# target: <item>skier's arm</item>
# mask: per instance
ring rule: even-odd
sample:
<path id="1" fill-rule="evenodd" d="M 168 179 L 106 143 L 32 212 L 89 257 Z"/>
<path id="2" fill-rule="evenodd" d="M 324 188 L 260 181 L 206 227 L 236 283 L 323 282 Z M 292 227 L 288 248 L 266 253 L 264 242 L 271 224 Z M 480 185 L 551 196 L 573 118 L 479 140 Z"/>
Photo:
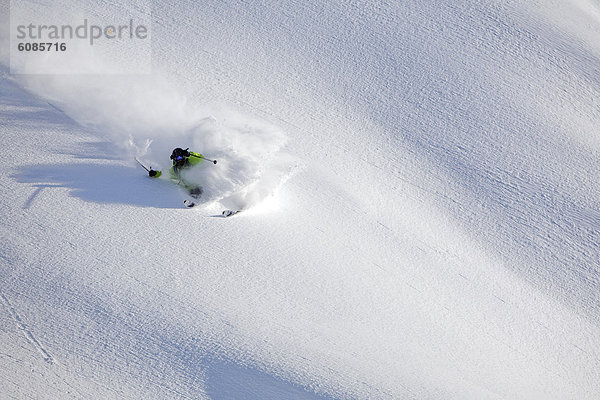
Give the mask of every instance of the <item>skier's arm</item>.
<path id="1" fill-rule="evenodd" d="M 189 152 L 190 154 L 189 163 L 192 165 L 196 165 L 202 163 L 204 159 L 204 156 L 200 153 L 193 152 Z"/>
<path id="2" fill-rule="evenodd" d="M 158 171 L 151 169 L 149 171 L 149 176 L 153 178 L 157 178 L 161 176 L 162 174 L 162 172 L 160 171 Z"/>

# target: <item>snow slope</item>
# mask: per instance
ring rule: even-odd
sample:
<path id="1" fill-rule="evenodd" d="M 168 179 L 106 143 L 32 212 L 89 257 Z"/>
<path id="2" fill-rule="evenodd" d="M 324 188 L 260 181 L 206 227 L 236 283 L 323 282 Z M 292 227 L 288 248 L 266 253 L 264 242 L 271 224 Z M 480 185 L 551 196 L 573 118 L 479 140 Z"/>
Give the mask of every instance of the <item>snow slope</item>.
<path id="1" fill-rule="evenodd" d="M 593 399 L 600 396 L 599 229 L 600 46 L 592 39 L 600 32 L 599 2 L 590 0 L 554 2 L 472 1 L 353 2 L 204 0 L 152 4 L 153 75 L 13 76 L 8 71 L 6 32 L 7 2 L 2 3 L 3 24 L 0 91 L 1 168 L 0 335 L 0 398 L 257 398 L 320 398 Z M 220 160 L 217 165 L 205 165 L 197 178 L 211 182 L 211 199 L 252 208 L 230 219 L 216 218 L 223 206 L 209 202 L 202 208 L 184 209 L 181 195 L 169 182 L 149 180 L 131 158 L 139 154 L 155 166 L 167 167 L 172 147 L 188 146 Z M 110 2 L 54 2 L 75 14 L 83 7 L 107 18 L 119 15 Z"/>

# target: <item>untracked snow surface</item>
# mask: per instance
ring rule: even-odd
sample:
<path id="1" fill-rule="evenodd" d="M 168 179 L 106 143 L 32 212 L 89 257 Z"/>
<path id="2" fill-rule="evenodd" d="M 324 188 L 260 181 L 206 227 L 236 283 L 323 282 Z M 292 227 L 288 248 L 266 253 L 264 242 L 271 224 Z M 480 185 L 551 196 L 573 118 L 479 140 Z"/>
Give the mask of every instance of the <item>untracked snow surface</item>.
<path id="1" fill-rule="evenodd" d="M 0 399 L 600 399 L 600 33 L 600 5 L 597 0 L 529 1 L 490 0 L 390 1 L 154 1 L 150 9 L 134 2 L 55 1 L 38 6 L 114 20 L 131 12 L 145 15 L 152 23 L 152 74 L 116 75 L 98 60 L 106 75 L 13 75 L 9 68 L 9 2 L 3 0 L 0 70 Z M 184 194 L 167 179 L 150 179 L 134 157 L 166 173 L 174 147 L 187 147 L 219 162 L 205 162 L 189 178 L 205 186 L 205 196 L 193 210 L 183 207 Z M 246 208 L 233 218 L 221 218 L 221 210 Z M 87 67 L 72 60 L 77 71 Z"/>

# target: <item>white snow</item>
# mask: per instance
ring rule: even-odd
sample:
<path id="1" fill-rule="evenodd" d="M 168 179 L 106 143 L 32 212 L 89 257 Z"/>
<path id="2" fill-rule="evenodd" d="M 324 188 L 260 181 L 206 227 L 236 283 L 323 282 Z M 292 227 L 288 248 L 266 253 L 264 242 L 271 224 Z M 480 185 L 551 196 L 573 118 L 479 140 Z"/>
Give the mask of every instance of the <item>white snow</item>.
<path id="1" fill-rule="evenodd" d="M 481 0 L 323 2 L 318 0 L 258 1 L 224 0 L 154 2 L 148 16 L 152 21 L 152 75 L 114 75 L 111 66 L 95 60 L 106 75 L 12 75 L 8 69 L 9 1 L 3 0 L 0 42 L 0 213 L 0 399 L 153 398 L 261 399 L 322 398 L 465 399 L 595 399 L 600 397 L 600 136 L 600 44 L 600 5 L 594 0 L 539 1 Z M 134 155 L 166 172 L 173 147 L 187 147 L 219 162 L 203 164 L 191 177 L 207 186 L 206 202 L 190 210 L 181 203 L 185 196 L 166 179 L 152 180 L 133 160 Z M 108 2 L 59 0 L 52 6 L 77 16 L 83 9 L 108 19 L 145 9 Z M 219 215 L 224 208 L 249 207 L 227 220 Z"/>

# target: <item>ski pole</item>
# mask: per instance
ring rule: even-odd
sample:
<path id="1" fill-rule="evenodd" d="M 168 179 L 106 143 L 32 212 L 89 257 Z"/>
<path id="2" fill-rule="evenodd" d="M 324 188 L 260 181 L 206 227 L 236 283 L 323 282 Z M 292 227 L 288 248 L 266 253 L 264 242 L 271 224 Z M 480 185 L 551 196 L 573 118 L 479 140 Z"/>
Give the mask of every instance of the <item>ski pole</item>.
<path id="1" fill-rule="evenodd" d="M 213 164 L 217 164 L 217 160 L 212 160 L 204 157 L 204 156 L 192 154 L 190 155 L 192 156 L 206 160 L 212 162 Z"/>
<path id="2" fill-rule="evenodd" d="M 150 172 L 150 169 L 149 169 L 140 162 L 137 158 L 136 156 L 135 159 L 138 163 L 141 166 L 148 172 Z"/>

